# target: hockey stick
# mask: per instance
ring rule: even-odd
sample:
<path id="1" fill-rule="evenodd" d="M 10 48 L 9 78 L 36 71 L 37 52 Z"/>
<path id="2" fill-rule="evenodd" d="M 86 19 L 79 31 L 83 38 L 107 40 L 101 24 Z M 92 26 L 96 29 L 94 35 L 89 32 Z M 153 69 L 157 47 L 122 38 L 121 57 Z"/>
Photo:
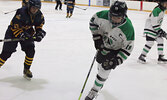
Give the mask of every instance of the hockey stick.
<path id="1" fill-rule="evenodd" d="M 82 10 L 87 10 L 87 8 L 82 8 L 77 6 L 73 6 L 75 7 Z"/>
<path id="2" fill-rule="evenodd" d="M 18 10 L 19 9 L 17 9 L 7 12 L 3 13 L 5 14 L 8 14 Z"/>
<path id="3" fill-rule="evenodd" d="M 26 39 L 22 38 L 15 38 L 11 39 L 0 39 L 0 42 L 10 42 L 19 41 L 23 41 L 27 39 L 26 37 Z M 36 38 L 37 37 L 33 37 L 31 38 L 35 40 Z"/>
<path id="4" fill-rule="evenodd" d="M 88 79 L 93 66 L 96 58 L 97 52 L 96 53 L 94 57 L 90 68 L 85 81 L 83 86 L 79 97 L 78 100 L 80 100 L 85 87 Z"/>
<path id="5" fill-rule="evenodd" d="M 0 42 L 9 42 L 20 41 L 24 41 L 26 39 L 20 38 L 16 38 L 12 39 L 1 39 Z"/>

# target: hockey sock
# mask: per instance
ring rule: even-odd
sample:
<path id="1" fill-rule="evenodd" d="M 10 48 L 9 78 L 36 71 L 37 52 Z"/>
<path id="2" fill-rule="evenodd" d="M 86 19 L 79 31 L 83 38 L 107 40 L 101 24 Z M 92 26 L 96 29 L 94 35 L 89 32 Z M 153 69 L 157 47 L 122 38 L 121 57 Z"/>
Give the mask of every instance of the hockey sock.
<path id="1" fill-rule="evenodd" d="M 147 54 L 150 50 L 154 44 L 154 41 L 147 41 L 143 49 L 142 53 L 143 55 L 147 55 Z"/>
<path id="2" fill-rule="evenodd" d="M 69 17 L 69 13 L 68 12 L 66 18 L 68 18 Z"/>
<path id="3" fill-rule="evenodd" d="M 1 57 L 0 60 L 0 69 L 1 67 L 5 62 L 5 59 L 4 61 Z"/>
<path id="4" fill-rule="evenodd" d="M 71 13 L 69 17 L 73 16 L 72 15 Z"/>
<path id="5" fill-rule="evenodd" d="M 164 48 L 163 42 L 163 38 L 159 38 L 161 37 L 157 38 L 157 45 L 158 55 L 163 55 L 163 46 Z"/>
<path id="6" fill-rule="evenodd" d="M 102 64 L 98 64 L 99 70 L 98 68 L 98 73 L 95 80 L 93 87 L 93 89 L 97 90 L 98 91 L 103 87 L 104 83 L 107 79 L 109 75 L 109 72 L 110 74 L 111 70 L 104 70 L 101 65 Z"/>
<path id="7" fill-rule="evenodd" d="M 33 59 L 34 58 L 27 57 L 26 55 L 24 63 L 24 68 L 29 69 L 32 63 Z"/>

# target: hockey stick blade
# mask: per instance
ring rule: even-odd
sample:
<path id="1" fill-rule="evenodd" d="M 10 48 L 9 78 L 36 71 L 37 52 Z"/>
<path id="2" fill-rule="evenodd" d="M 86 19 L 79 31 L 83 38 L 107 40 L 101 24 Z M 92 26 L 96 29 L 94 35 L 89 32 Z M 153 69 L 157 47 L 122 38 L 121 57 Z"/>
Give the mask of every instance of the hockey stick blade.
<path id="1" fill-rule="evenodd" d="M 87 8 L 86 8 L 82 10 L 87 10 Z"/>
<path id="2" fill-rule="evenodd" d="M 25 75 L 22 76 L 26 79 L 26 80 L 31 81 L 31 78 L 30 78 Z"/>
<path id="3" fill-rule="evenodd" d="M 77 6 L 73 6 L 75 7 L 82 10 L 87 10 L 87 8 L 82 8 Z"/>
<path id="4" fill-rule="evenodd" d="M 17 9 L 7 12 L 3 13 L 5 14 L 8 14 L 18 10 L 19 9 Z"/>

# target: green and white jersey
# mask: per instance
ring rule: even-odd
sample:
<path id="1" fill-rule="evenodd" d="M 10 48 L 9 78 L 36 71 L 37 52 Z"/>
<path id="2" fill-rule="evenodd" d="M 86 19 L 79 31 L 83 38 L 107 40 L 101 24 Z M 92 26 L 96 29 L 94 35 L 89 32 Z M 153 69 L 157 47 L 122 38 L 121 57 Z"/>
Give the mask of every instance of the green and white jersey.
<path id="1" fill-rule="evenodd" d="M 90 27 L 89 27 L 92 33 L 94 41 L 95 40 L 97 40 L 101 38 L 102 36 L 102 40 L 104 44 L 104 47 L 108 49 L 109 50 L 119 50 L 117 57 L 121 58 L 121 61 L 122 63 L 124 59 L 125 61 L 130 54 L 134 46 L 134 29 L 132 24 L 129 18 L 126 17 L 125 21 L 120 25 L 116 27 L 114 27 L 110 21 L 109 14 L 109 10 L 106 10 L 98 12 L 94 15 L 93 16 L 90 21 Z M 109 52 L 106 50 L 102 52 L 104 53 L 104 54 Z M 100 37 L 97 37 L 98 35 Z M 96 37 L 94 37 L 95 35 Z"/>
<path id="2" fill-rule="evenodd" d="M 161 29 L 161 27 L 163 20 L 165 12 L 165 10 L 163 10 L 159 7 L 161 6 L 156 6 L 158 7 L 155 7 L 146 21 L 144 32 L 144 33 L 148 34 L 146 35 L 155 39 L 157 36 L 158 29 L 159 31 Z"/>

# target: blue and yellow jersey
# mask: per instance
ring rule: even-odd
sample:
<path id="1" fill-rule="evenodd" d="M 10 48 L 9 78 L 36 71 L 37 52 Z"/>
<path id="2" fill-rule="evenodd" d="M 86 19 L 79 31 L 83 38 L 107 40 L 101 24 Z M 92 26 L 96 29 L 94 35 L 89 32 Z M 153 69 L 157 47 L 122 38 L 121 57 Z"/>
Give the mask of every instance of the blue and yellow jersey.
<path id="1" fill-rule="evenodd" d="M 15 37 L 19 37 L 22 32 L 26 32 L 32 35 L 34 35 L 35 32 L 41 31 L 43 26 L 45 22 L 44 17 L 41 11 L 40 10 L 34 15 L 30 14 L 30 12 L 29 12 L 27 7 L 23 7 L 19 9 L 18 9 L 10 24 L 8 28 L 9 28 L 14 36 Z"/>
<path id="2" fill-rule="evenodd" d="M 68 7 L 71 8 L 69 7 L 74 7 L 75 3 L 75 0 L 67 0 L 66 2 Z"/>
<path id="3" fill-rule="evenodd" d="M 22 7 L 28 6 L 28 1 L 30 0 L 22 0 Z"/>

